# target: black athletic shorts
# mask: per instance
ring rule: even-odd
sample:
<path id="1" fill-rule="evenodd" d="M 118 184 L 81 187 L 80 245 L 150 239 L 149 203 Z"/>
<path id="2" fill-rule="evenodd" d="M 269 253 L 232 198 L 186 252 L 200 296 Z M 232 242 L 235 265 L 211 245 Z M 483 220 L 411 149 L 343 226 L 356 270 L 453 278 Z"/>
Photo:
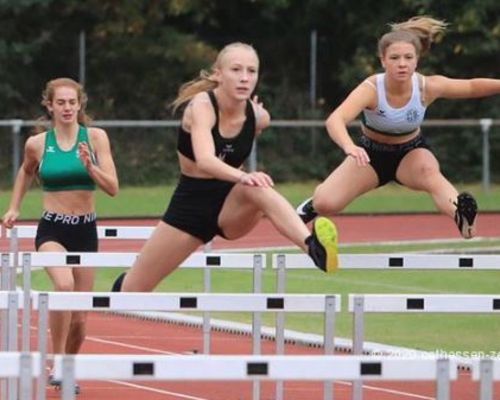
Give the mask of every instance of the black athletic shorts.
<path id="1" fill-rule="evenodd" d="M 59 243 L 69 252 L 96 252 L 98 249 L 98 239 L 95 213 L 91 213 L 83 215 L 69 215 L 44 211 L 38 225 L 35 241 L 35 247 L 37 251 L 43 243 L 51 241 Z"/>
<path id="2" fill-rule="evenodd" d="M 194 178 L 182 175 L 175 190 L 168 207 L 162 219 L 166 223 L 202 240 L 205 243 L 209 242 L 216 235 L 224 236 L 218 225 L 218 216 L 229 193 L 235 184 L 231 182 L 214 179 L 206 179 Z"/>
<path id="3" fill-rule="evenodd" d="M 373 168 L 378 176 L 379 182 L 378 186 L 382 186 L 391 181 L 399 183 L 396 177 L 397 169 L 403 157 L 411 151 L 418 148 L 423 148 L 430 149 L 423 136 L 419 135 L 410 141 L 400 144 L 389 144 L 377 142 L 364 135 L 361 135 L 358 144 L 366 150 L 370 158 L 370 164 Z"/>

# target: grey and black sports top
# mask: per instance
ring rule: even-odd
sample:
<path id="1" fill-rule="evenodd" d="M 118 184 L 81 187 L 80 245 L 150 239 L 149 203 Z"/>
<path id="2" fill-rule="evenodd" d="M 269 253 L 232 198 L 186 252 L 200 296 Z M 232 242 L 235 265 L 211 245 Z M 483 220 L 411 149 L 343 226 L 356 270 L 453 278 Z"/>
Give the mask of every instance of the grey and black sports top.
<path id="1" fill-rule="evenodd" d="M 247 100 L 246 109 L 245 113 L 246 117 L 245 121 L 240 131 L 235 137 L 229 138 L 222 137 L 219 131 L 219 118 L 218 105 L 213 91 L 207 91 L 216 116 L 216 121 L 214 126 L 211 131 L 215 147 L 215 155 L 227 164 L 236 167 L 240 167 L 250 154 L 255 136 L 256 130 L 256 120 L 254 111 L 250 100 Z M 195 161 L 190 133 L 185 131 L 182 126 L 179 128 L 177 149 L 180 153 L 191 160 Z"/>
<path id="2" fill-rule="evenodd" d="M 423 121 L 425 114 L 426 108 L 422 103 L 417 73 L 414 73 L 412 77 L 412 94 L 407 104 L 400 108 L 393 108 L 387 103 L 384 81 L 385 73 L 376 75 L 377 106 L 375 110 L 371 110 L 367 109 L 363 110 L 362 119 L 363 125 L 375 132 L 391 136 L 398 136 L 408 134 L 419 128 Z"/>

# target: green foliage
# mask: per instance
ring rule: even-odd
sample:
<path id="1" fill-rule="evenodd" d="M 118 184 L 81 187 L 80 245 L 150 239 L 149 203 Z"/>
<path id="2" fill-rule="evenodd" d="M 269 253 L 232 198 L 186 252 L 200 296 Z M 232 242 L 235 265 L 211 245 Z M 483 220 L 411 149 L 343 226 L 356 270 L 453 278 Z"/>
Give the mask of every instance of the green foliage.
<path id="1" fill-rule="evenodd" d="M 40 95 L 46 81 L 59 76 L 79 77 L 79 36 L 84 31 L 86 40 L 85 83 L 90 100 L 89 111 L 97 119 L 157 119 L 172 118 L 169 106 L 181 84 L 197 76 L 200 70 L 211 65 L 218 49 L 230 41 L 245 41 L 255 46 L 261 57 L 261 76 L 258 94 L 275 119 L 324 119 L 365 76 L 380 70 L 376 47 L 378 37 L 389 29 L 387 23 L 401 21 L 415 15 L 429 15 L 449 21 L 449 31 L 420 62 L 420 70 L 427 74 L 441 74 L 456 78 L 497 77 L 498 55 L 500 51 L 500 3 L 494 0 L 434 1 L 426 0 L 378 1 L 376 14 L 371 0 L 359 0 L 354 8 L 352 1 L 300 0 L 241 0 L 237 1 L 195 0 L 116 1 L 112 0 L 3 0 L 0 4 L 0 75 L 5 78 L 0 81 L 0 118 L 33 119 L 44 112 L 40 105 Z M 293 179 L 322 179 L 343 159 L 340 151 L 328 141 L 323 129 L 307 131 L 273 134 L 272 130 L 263 136 L 260 161 L 278 182 Z M 161 184 L 172 180 L 177 174 L 173 144 L 150 131 L 112 133 L 122 182 L 126 184 Z M 457 132 L 458 140 L 448 143 L 449 135 L 439 137 L 432 132 L 430 140 L 437 147 L 444 172 L 454 181 L 477 181 L 480 164 L 480 135 L 473 129 Z M 429 118 L 472 118 L 495 117 L 500 105 L 500 96 L 477 100 L 440 101 L 430 107 L 427 114 Z M 311 100 L 310 65 L 311 31 L 317 31 L 316 96 Z M 6 147 L 2 146 L 0 164 L 2 175 L 1 184 L 5 184 L 5 172 L 11 168 Z M 10 134 L 2 132 L 2 143 L 9 149 Z M 497 159 L 492 159 L 493 171 L 500 171 Z M 497 152 L 499 143 L 491 141 Z"/>

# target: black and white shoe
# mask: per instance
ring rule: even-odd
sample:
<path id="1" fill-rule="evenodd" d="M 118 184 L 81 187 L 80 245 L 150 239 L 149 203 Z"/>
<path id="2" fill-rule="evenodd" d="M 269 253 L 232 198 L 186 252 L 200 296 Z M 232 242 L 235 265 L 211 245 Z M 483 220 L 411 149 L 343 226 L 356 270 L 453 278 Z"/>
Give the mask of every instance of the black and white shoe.
<path id="1" fill-rule="evenodd" d="M 126 272 L 122 272 L 116 279 L 113 284 L 112 287 L 111 291 L 114 292 L 120 292 L 122 287 L 123 281 L 126 275 Z"/>
<path id="2" fill-rule="evenodd" d="M 475 229 L 474 225 L 477 214 L 477 203 L 473 196 L 466 192 L 462 192 L 457 197 L 457 201 L 453 203 L 456 207 L 455 215 L 454 219 L 461 234 L 465 239 L 471 239 L 475 234 Z"/>
<path id="3" fill-rule="evenodd" d="M 312 198 L 305 199 L 302 203 L 297 206 L 296 211 L 297 213 L 304 223 L 307 223 L 311 221 L 315 218 L 316 218 L 318 214 L 316 212 L 313 207 Z"/>

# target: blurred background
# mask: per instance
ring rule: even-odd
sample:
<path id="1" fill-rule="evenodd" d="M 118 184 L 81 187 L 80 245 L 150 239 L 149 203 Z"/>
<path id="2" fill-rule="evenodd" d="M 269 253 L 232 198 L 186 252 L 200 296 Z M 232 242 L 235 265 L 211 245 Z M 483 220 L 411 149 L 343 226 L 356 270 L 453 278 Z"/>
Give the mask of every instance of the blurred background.
<path id="1" fill-rule="evenodd" d="M 181 84 L 193 78 L 204 68 L 209 68 L 219 49 L 229 42 L 241 41 L 253 44 L 261 57 L 261 71 L 257 93 L 271 113 L 274 123 L 259 140 L 255 164 L 270 173 L 277 182 L 322 180 L 344 156 L 327 136 L 322 121 L 365 76 L 381 70 L 376 52 L 377 38 L 388 30 L 388 23 L 402 21 L 416 15 L 427 15 L 446 20 L 450 25 L 447 33 L 420 62 L 420 73 L 441 74 L 456 78 L 481 77 L 498 78 L 500 59 L 500 3 L 496 0 L 422 0 L 380 1 L 358 0 L 355 6 L 349 0 L 148 0 L 0 0 L 0 172 L 0 189 L 10 188 L 19 160 L 19 151 L 31 130 L 29 123 L 45 113 L 39 102 L 46 81 L 57 77 L 68 76 L 83 83 L 89 96 L 88 113 L 109 133 L 122 187 L 173 183 L 179 174 L 175 155 L 177 119 L 168 108 Z M 500 126 L 499 122 L 500 96 L 477 100 L 439 101 L 428 109 L 428 119 L 438 122 L 425 127 L 425 133 L 441 162 L 444 173 L 455 183 L 499 184 L 500 175 Z M 350 133 L 357 136 L 359 129 L 354 123 Z M 143 122 L 126 125 L 125 120 Z"/>

